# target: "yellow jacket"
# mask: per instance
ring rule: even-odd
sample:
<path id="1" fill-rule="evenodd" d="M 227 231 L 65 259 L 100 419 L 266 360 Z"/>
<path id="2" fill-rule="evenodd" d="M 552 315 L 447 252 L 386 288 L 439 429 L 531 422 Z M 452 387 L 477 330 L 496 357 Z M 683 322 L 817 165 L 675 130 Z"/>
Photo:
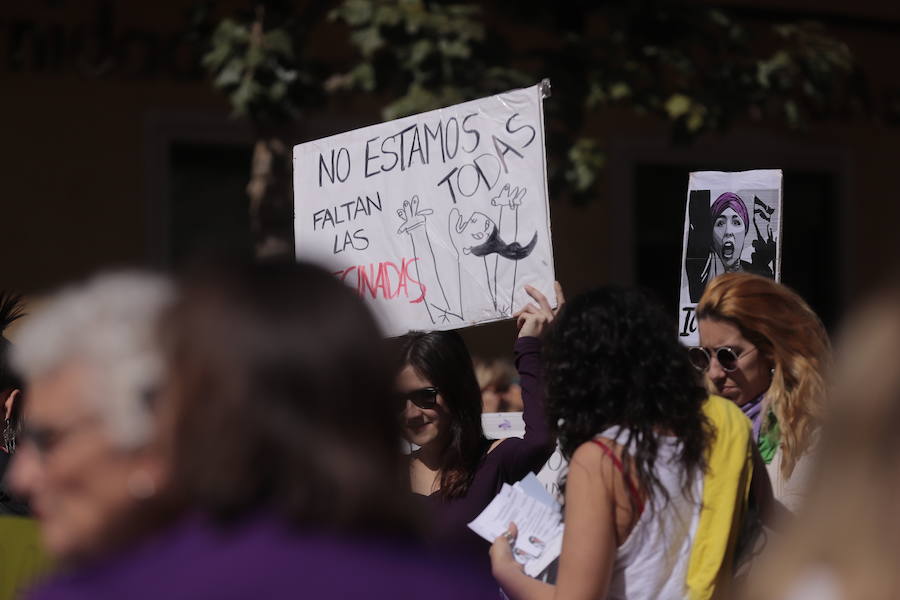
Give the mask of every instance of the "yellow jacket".
<path id="1" fill-rule="evenodd" d="M 752 424 L 735 403 L 718 396 L 710 396 L 703 406 L 704 414 L 715 429 L 715 438 L 707 454 L 707 469 L 703 483 L 702 507 L 688 566 L 686 579 L 687 597 L 691 600 L 706 600 L 722 596 L 727 592 L 732 575 L 735 544 L 746 509 L 753 468 L 752 453 Z"/>

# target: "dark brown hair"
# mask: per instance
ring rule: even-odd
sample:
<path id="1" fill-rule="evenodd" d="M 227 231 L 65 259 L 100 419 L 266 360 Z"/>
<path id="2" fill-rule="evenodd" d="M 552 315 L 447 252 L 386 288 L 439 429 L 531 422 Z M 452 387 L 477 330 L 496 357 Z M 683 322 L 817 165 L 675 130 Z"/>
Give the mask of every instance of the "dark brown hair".
<path id="1" fill-rule="evenodd" d="M 391 405 L 391 365 L 385 362 L 382 338 L 372 317 L 356 295 L 327 272 L 307 264 L 271 264 L 208 270 L 185 281 L 180 298 L 165 320 L 163 332 L 171 372 L 174 427 L 174 484 L 187 494 L 191 504 L 221 520 L 232 520 L 258 510 L 269 510 L 298 525 L 353 531 L 411 532 L 412 516 L 405 499 L 410 482 L 400 451 L 400 429 Z"/>
<path id="2" fill-rule="evenodd" d="M 547 338 L 544 354 L 547 386 L 547 410 L 549 421 L 556 430 L 563 455 L 569 460 L 577 448 L 608 428 L 618 425 L 626 431 L 620 443 L 633 455 L 634 465 L 624 461 L 625 478 L 633 472 L 650 496 L 660 493 L 664 502 L 670 499 L 656 472 L 661 432 L 676 436 L 680 445 L 678 461 L 683 469 L 682 490 L 689 496 L 695 476 L 706 469 L 705 455 L 715 435 L 702 410 L 707 395 L 685 349 L 671 333 L 673 324 L 659 305 L 644 292 L 612 286 L 604 286 L 585 293 L 568 302 L 560 312 Z M 632 509 L 638 508 L 632 498 Z"/>
<path id="3" fill-rule="evenodd" d="M 479 463 L 485 454 L 488 445 L 481 425 L 481 393 L 475 375 L 471 356 L 461 336 L 453 331 L 435 331 L 431 332 L 412 332 L 399 339 L 399 367 L 407 364 L 439 390 L 446 404 L 450 417 L 450 440 L 442 455 L 439 495 L 445 498 L 463 497 L 468 491 Z"/>

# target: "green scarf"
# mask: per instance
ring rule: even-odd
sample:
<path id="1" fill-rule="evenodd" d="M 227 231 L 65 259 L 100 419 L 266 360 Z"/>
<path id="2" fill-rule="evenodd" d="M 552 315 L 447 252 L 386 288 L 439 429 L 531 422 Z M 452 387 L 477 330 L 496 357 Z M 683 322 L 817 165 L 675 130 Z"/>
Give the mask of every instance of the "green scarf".
<path id="1" fill-rule="evenodd" d="M 765 423 L 758 440 L 758 449 L 761 456 L 766 465 L 771 463 L 780 445 L 780 430 L 778 422 L 772 410 L 769 410 L 767 415 Z"/>

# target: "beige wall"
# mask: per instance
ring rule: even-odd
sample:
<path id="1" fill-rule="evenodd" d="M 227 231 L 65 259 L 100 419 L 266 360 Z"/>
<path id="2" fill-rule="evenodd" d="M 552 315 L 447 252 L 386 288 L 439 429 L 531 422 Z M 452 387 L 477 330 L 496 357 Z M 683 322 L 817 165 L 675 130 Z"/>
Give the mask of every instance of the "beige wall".
<path id="1" fill-rule="evenodd" d="M 172 115 L 199 115 L 219 123 L 227 113 L 227 103 L 204 81 L 177 81 L 169 71 L 139 77 L 132 72 L 142 61 L 140 52 L 131 53 L 101 77 L 83 74 L 72 56 L 64 57 L 55 68 L 39 70 L 31 56 L 21 71 L 11 70 L 8 50 L 13 23 L 24 19 L 36 22 L 48 32 L 59 25 L 70 32 L 95 26 L 95 2 L 53 2 L 4 3 L 0 11 L 0 194 L 3 209 L 0 224 L 0 286 L 34 293 L 106 266 L 145 262 L 155 247 L 148 218 L 153 202 L 146 190 L 159 189 L 152 180 L 152 125 Z M 848 224 L 841 253 L 847 260 L 848 301 L 883 278 L 892 268 L 900 251 L 900 204 L 894 199 L 900 130 L 860 120 L 824 126 L 809 134 L 764 130 L 745 124 L 729 137 L 705 140 L 697 147 L 719 148 L 742 136 L 803 146 L 828 148 L 846 164 L 843 194 Z M 629 274 L 614 266 L 626 250 L 614 245 L 620 224 L 613 217 L 621 188 L 615 185 L 616 172 L 607 172 L 600 188 L 604 195 L 583 209 L 560 201 L 552 205 L 555 256 L 559 276 L 571 294 L 612 278 L 627 281 Z M 897 85 L 895 58 L 900 55 L 900 38 L 889 31 L 868 32 L 852 28 L 841 30 L 876 83 Z M 162 3 L 125 2 L 113 2 L 119 34 L 132 27 L 164 37 L 181 28 L 184 8 L 193 4 L 190 0 Z M 666 129 L 660 122 L 610 114 L 596 123 L 599 135 L 616 143 L 640 138 L 665 149 Z M 474 329 L 466 335 L 488 355 L 505 351 L 514 334 L 509 323 Z M 372 110 L 353 118 L 363 122 L 378 118 Z M 237 125 L 226 137 L 246 135 Z"/>

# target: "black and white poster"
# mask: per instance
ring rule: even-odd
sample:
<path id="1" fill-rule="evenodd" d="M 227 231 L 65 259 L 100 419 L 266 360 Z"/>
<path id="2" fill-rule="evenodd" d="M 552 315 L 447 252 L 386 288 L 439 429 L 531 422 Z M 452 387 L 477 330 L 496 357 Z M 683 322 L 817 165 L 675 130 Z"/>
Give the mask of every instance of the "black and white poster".
<path id="1" fill-rule="evenodd" d="M 684 225 L 683 253 L 679 313 L 679 335 L 682 342 L 689 346 L 699 345 L 695 309 L 708 282 L 723 273 L 742 271 L 780 280 L 782 192 L 782 170 L 753 170 L 740 172 L 701 171 L 690 173 Z"/>

